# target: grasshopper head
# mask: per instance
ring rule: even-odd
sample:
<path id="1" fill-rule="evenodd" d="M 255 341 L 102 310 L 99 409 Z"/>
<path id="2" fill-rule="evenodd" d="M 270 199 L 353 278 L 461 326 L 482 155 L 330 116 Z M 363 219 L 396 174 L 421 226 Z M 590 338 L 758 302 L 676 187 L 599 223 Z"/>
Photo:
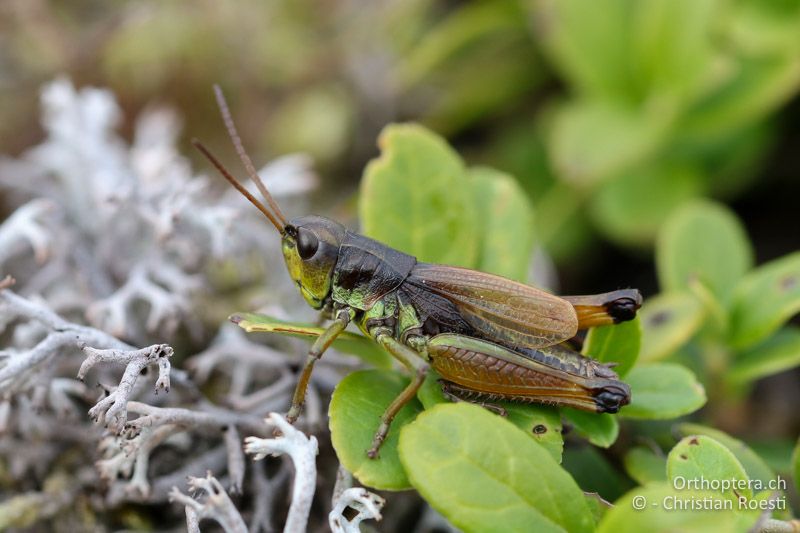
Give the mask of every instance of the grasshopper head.
<path id="1" fill-rule="evenodd" d="M 282 250 L 291 279 L 296 283 L 307 303 L 316 309 L 321 309 L 331 291 L 333 271 L 338 259 L 339 247 L 345 236 L 345 228 L 337 222 L 318 216 L 302 216 L 287 222 L 280 208 L 259 176 L 243 147 L 221 89 L 217 85 L 214 88 L 219 108 L 231 139 L 250 177 L 267 203 L 262 202 L 254 196 L 197 140 L 192 141 L 196 148 L 201 151 L 226 179 L 264 215 L 280 234 L 282 241 Z"/>
<path id="2" fill-rule="evenodd" d="M 345 234 L 345 227 L 334 221 L 320 216 L 310 215 L 296 218 L 288 222 L 282 235 L 282 250 L 289 274 L 300 290 L 303 297 L 312 308 L 320 309 L 331 290 L 334 267 L 338 259 L 339 248 Z"/>

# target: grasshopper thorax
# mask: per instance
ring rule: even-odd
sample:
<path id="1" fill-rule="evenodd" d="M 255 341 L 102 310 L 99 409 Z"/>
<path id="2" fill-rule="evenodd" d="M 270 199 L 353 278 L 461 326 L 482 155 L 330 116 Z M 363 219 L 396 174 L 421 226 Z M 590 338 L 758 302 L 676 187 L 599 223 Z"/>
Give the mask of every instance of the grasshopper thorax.
<path id="1" fill-rule="evenodd" d="M 333 271 L 338 259 L 340 246 L 345 236 L 346 230 L 340 223 L 320 216 L 308 215 L 295 218 L 288 222 L 282 235 L 282 250 L 289 274 L 300 290 L 302 295 L 309 305 L 316 309 L 322 308 L 331 291 Z"/>

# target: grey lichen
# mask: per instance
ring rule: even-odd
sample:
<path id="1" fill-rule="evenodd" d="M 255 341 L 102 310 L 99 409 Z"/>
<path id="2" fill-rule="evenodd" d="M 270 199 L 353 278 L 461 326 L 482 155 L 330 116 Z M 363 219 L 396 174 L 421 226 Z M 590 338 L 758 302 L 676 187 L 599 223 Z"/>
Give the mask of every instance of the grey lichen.
<path id="1" fill-rule="evenodd" d="M 304 435 L 302 428 L 324 426 L 323 400 L 351 362 L 330 354 L 311 384 L 305 417 L 293 428 L 269 412 L 286 410 L 295 381 L 294 367 L 306 348 L 292 340 L 271 347 L 245 336 L 240 329 L 224 323 L 224 315 L 235 309 L 226 292 L 257 285 L 247 299 L 279 316 L 295 316 L 303 301 L 283 297 L 295 290 L 287 276 L 262 276 L 280 265 L 279 244 L 252 209 L 232 192 L 219 192 L 209 178 L 196 175 L 176 147 L 180 125 L 175 113 L 163 108 L 150 109 L 139 119 L 131 144 L 115 133 L 122 115 L 110 91 L 88 88 L 77 90 L 63 78 L 45 86 L 42 93 L 44 141 L 15 159 L 0 158 L 0 192 L 10 215 L 0 221 L 0 435 L 0 458 L 5 466 L 0 495 L 10 496 L 0 507 L 0 524 L 10 527 L 44 525 L 60 513 L 79 521 L 120 509 L 127 503 L 164 504 L 171 497 L 186 508 L 175 506 L 172 525 L 182 519 L 194 531 L 203 517 L 215 518 L 229 531 L 245 531 L 245 518 L 253 531 L 272 531 L 281 515 L 274 509 L 291 478 L 289 460 L 245 462 L 241 436 L 249 435 L 250 452 L 284 451 L 292 457 L 296 472 L 287 530 L 304 529 L 318 481 L 315 468 L 316 438 Z M 290 155 L 275 161 L 259 172 L 281 202 L 313 187 L 315 179 L 306 156 Z M 190 476 L 190 487 L 206 493 L 201 502 L 172 489 Z M 276 424 L 285 436 L 267 440 Z M 211 321 L 208 309 L 219 308 Z"/>

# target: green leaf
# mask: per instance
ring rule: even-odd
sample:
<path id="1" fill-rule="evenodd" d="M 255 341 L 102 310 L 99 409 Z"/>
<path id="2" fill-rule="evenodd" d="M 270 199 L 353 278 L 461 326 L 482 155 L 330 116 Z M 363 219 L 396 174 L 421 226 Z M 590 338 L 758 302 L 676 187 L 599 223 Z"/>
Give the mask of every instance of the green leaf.
<path id="1" fill-rule="evenodd" d="M 534 243 L 534 220 L 533 209 L 525 193 L 511 176 L 496 170 L 484 167 L 470 169 L 477 210 L 472 214 L 478 222 L 479 230 L 482 235 L 478 263 L 478 270 L 495 274 L 523 282 L 527 280 L 530 261 Z"/>
<path id="2" fill-rule="evenodd" d="M 541 0 L 532 4 L 536 7 L 535 14 L 542 27 L 548 29 L 539 33 L 544 39 L 545 51 L 549 53 L 551 61 L 565 79 L 581 93 L 616 99 L 630 89 L 626 62 L 628 42 L 626 38 L 630 22 L 628 12 L 631 6 L 629 1 L 613 0 L 606 2 L 603 10 L 598 10 L 593 17 L 586 17 L 585 4 L 578 0 Z"/>
<path id="3" fill-rule="evenodd" d="M 676 489 L 681 490 L 692 485 L 684 485 L 689 482 L 697 482 L 703 479 L 710 481 L 730 481 L 733 486 L 718 492 L 737 504 L 740 497 L 752 498 L 753 494 L 749 484 L 749 478 L 742 464 L 736 459 L 735 455 L 722 444 L 710 437 L 703 435 L 693 435 L 683 439 L 672 449 L 667 458 L 667 473 Z"/>
<path id="4" fill-rule="evenodd" d="M 651 98 L 668 98 L 678 101 L 689 101 L 707 83 L 712 55 L 712 31 L 719 15 L 718 2 L 711 0 L 645 0 L 634 2 L 631 45 L 629 49 L 633 65 L 632 73 L 643 94 L 652 94 Z"/>
<path id="5" fill-rule="evenodd" d="M 800 328 L 792 326 L 787 326 L 768 339 L 736 357 L 725 377 L 731 383 L 735 385 L 746 383 L 774 374 L 785 371 L 800 365 Z"/>
<path id="6" fill-rule="evenodd" d="M 643 487 L 636 487 L 614 503 L 614 508 L 605 514 L 597 529 L 597 533 L 639 533 L 643 531 L 650 533 L 695 532 L 720 531 L 746 533 L 758 518 L 758 513 L 740 513 L 733 510 L 726 510 L 724 506 L 732 504 L 715 491 L 676 490 L 668 483 L 658 483 Z M 691 508 L 692 502 L 707 502 L 708 508 L 697 509 Z"/>
<path id="7" fill-rule="evenodd" d="M 541 0 L 535 3 L 546 50 L 556 67 L 581 96 L 632 103 L 674 101 L 687 100 L 705 86 L 710 75 L 709 63 L 712 59 L 713 29 L 719 15 L 716 2 L 699 0 L 607 0 L 601 9 L 586 17 L 585 4 L 579 0 Z"/>
<path id="8" fill-rule="evenodd" d="M 734 346 L 740 348 L 748 348 L 769 336 L 794 315 L 800 312 L 800 251 L 762 265 L 747 275 L 736 288 L 732 309 L 731 326 L 731 341 Z"/>
<path id="9" fill-rule="evenodd" d="M 359 212 L 365 234 L 390 246 L 416 256 L 419 260 L 474 268 L 478 253 L 478 222 L 474 216 L 475 205 L 470 182 L 461 159 L 448 145 L 445 140 L 421 126 L 412 124 L 386 126 L 378 139 L 382 155 L 368 164 L 361 182 Z"/>
<path id="10" fill-rule="evenodd" d="M 791 471 L 795 484 L 796 489 L 800 494 L 800 437 L 797 443 L 792 454 L 791 463 L 792 466 Z"/>
<path id="11" fill-rule="evenodd" d="M 312 341 L 324 332 L 325 328 L 307 324 L 286 322 L 267 315 L 252 313 L 238 313 L 230 316 L 228 319 L 249 333 L 260 332 L 277 333 L 300 338 Z M 365 336 L 345 331 L 339 335 L 332 345 L 333 348 L 359 357 L 377 368 L 388 369 L 392 367 L 392 358 L 373 341 Z"/>
<path id="12" fill-rule="evenodd" d="M 703 175 L 694 167 L 687 165 L 662 165 L 644 165 L 623 174 L 605 184 L 589 200 L 590 213 L 599 230 L 616 242 L 626 245 L 651 245 L 663 223 L 676 208 L 703 192 Z"/>
<path id="13" fill-rule="evenodd" d="M 626 381 L 631 387 L 632 403 L 621 410 L 621 415 L 632 418 L 651 419 L 669 419 L 692 413 L 704 405 L 706 401 L 705 391 L 692 372 L 680 365 L 669 363 L 658 363 L 649 365 L 636 367 L 626 376 Z"/>
<path id="14" fill-rule="evenodd" d="M 553 407 L 537 405 L 525 405 L 503 402 L 498 404 L 507 411 L 507 420 L 523 431 L 550 453 L 557 462 L 561 462 L 564 445 L 561 420 L 558 409 Z"/>
<path id="15" fill-rule="evenodd" d="M 547 531 L 591 531 L 593 520 L 583 494 L 575 482 L 558 464 L 547 451 L 509 422 L 474 405 L 459 403 L 438 405 L 418 416 L 415 422 L 404 429 L 400 439 L 400 455 L 412 484 L 428 502 L 458 528 L 466 532 L 503 530 L 508 532 Z"/>
<path id="16" fill-rule="evenodd" d="M 697 424 L 687 423 L 678 425 L 677 429 L 679 434 L 685 437 L 691 435 L 704 435 L 710 437 L 719 442 L 732 452 L 743 466 L 750 479 L 755 480 L 759 480 L 763 484 L 767 484 L 772 480 L 776 479 L 774 471 L 751 449 L 741 441 L 732 437 L 721 431 Z"/>
<path id="17" fill-rule="evenodd" d="M 579 186 L 588 188 L 640 164 L 658 148 L 664 140 L 669 121 L 669 113 L 663 112 L 650 116 L 640 110 L 602 102 L 587 102 L 579 101 L 562 108 L 555 118 L 549 146 L 552 160 L 559 177 Z"/>
<path id="18" fill-rule="evenodd" d="M 623 459 L 626 472 L 633 479 L 642 485 L 660 482 L 667 480 L 666 467 L 666 458 L 662 455 L 658 455 L 648 448 L 640 446 L 637 446 L 628 451 Z"/>
<path id="19" fill-rule="evenodd" d="M 632 320 L 618 324 L 593 328 L 589 331 L 583 348 L 582 353 L 604 363 L 618 363 L 613 369 L 623 378 L 634 365 L 639 354 L 641 343 L 642 330 L 639 316 Z"/>
<path id="20" fill-rule="evenodd" d="M 674 213 L 665 224 L 657 240 L 656 257 L 657 272 L 663 292 L 687 290 L 695 279 L 703 284 L 724 304 L 729 303 L 734 288 L 741 278 L 751 268 L 753 255 L 750 243 L 742 226 L 734 214 L 724 206 L 707 201 L 697 201 L 689 204 Z"/>
<path id="21" fill-rule="evenodd" d="M 381 490 L 403 490 L 411 487 L 398 455 L 398 439 L 402 429 L 422 411 L 422 405 L 416 400 L 411 401 L 401 410 L 393 421 L 387 438 L 380 449 L 378 459 L 369 459 L 366 452 L 371 446 L 373 437 L 380 424 L 380 417 L 388 406 L 400 393 L 410 381 L 396 372 L 383 370 L 368 370 L 354 372 L 345 377 L 334 390 L 329 409 L 329 419 L 332 444 L 342 465 L 364 485 Z"/>
<path id="22" fill-rule="evenodd" d="M 600 447 L 607 448 L 616 442 L 619 432 L 619 425 L 616 417 L 609 414 L 604 414 L 590 413 L 569 408 L 562 408 L 561 413 L 574 427 L 578 434 L 586 438 L 593 444 Z"/>
<path id="23" fill-rule="evenodd" d="M 646 362 L 656 361 L 668 356 L 687 343 L 703 323 L 705 315 L 705 309 L 695 297 L 688 293 L 667 293 L 645 300 L 639 314 L 642 326 L 642 343 L 639 360 Z"/>

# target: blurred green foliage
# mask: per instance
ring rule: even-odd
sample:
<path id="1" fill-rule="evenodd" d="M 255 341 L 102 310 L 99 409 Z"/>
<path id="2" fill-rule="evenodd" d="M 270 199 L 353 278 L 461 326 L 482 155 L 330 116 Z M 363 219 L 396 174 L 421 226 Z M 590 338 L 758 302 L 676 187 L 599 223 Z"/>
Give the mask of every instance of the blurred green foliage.
<path id="1" fill-rule="evenodd" d="M 796 92 L 800 78 L 800 4 L 793 2 L 690 0 L 611 0 L 589 13 L 587 3 L 577 0 L 533 2 L 545 52 L 561 78 L 570 86 L 570 96 L 558 102 L 544 134 L 547 155 L 558 180 L 583 194 L 593 226 L 609 238 L 623 244 L 647 244 L 653 240 L 661 223 L 689 198 L 703 194 L 733 195 L 745 188 L 755 175 L 753 164 L 763 155 L 773 113 Z M 759 21 L 763 33 L 750 31 L 755 20 Z"/>
<path id="2" fill-rule="evenodd" d="M 538 240 L 558 259 L 568 259 L 599 235 L 625 246 L 650 246 L 665 219 L 688 199 L 706 195 L 730 198 L 747 191 L 776 134 L 776 113 L 797 91 L 800 81 L 800 4 L 791 0 L 606 0 L 599 5 L 581 0 L 495 0 L 447 4 L 430 0 L 365 3 L 313 0 L 220 4 L 213 1 L 108 3 L 86 0 L 70 4 L 29 4 L 21 0 L 10 0 L 4 9 L 9 15 L 0 26 L 8 73 L 3 98 L 23 101 L 0 112 L 0 135 L 6 137 L 28 122 L 33 108 L 32 89 L 55 73 L 66 72 L 81 81 L 111 86 L 128 108 L 140 108 L 150 101 L 172 102 L 185 111 L 191 135 L 216 139 L 211 145 L 226 142 L 212 114 L 211 83 L 221 82 L 231 98 L 245 135 L 269 155 L 301 150 L 314 155 L 332 182 L 352 173 L 373 152 L 372 141 L 381 127 L 392 120 L 413 118 L 451 139 L 466 136 L 469 158 L 490 164 L 518 178 L 539 211 Z M 479 131 L 480 143 L 468 140 Z"/>

